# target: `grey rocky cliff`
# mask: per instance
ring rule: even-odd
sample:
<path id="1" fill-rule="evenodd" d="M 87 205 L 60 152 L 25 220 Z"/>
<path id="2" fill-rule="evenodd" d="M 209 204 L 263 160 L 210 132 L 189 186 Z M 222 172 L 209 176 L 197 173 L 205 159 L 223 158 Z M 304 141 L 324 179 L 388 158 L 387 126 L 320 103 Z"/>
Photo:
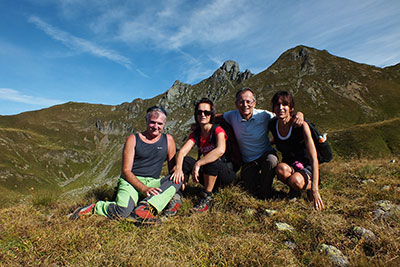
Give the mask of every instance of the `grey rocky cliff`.
<path id="1" fill-rule="evenodd" d="M 239 65 L 234 61 L 228 60 L 208 78 L 195 85 L 186 84 L 180 81 L 175 81 L 171 88 L 168 90 L 157 99 L 157 105 L 164 107 L 169 115 L 169 118 L 166 127 L 167 132 L 182 133 L 181 137 L 179 133 L 177 136 L 179 138 L 185 136 L 191 125 L 194 122 L 192 112 L 194 103 L 204 96 L 210 99 L 215 103 L 219 102 L 235 88 L 240 82 L 253 76 L 253 75 L 248 69 L 244 72 L 240 72 Z"/>
<path id="2" fill-rule="evenodd" d="M 134 129 L 132 125 L 128 123 L 120 121 L 117 122 L 113 120 L 109 120 L 103 121 L 99 119 L 98 118 L 95 122 L 95 126 L 101 133 L 105 135 L 109 134 L 116 135 L 123 135 L 127 133 L 133 133 Z"/>
<path id="3" fill-rule="evenodd" d="M 191 108 L 196 100 L 201 97 L 207 97 L 214 101 L 216 101 L 228 93 L 230 88 L 234 88 L 236 84 L 240 83 L 242 81 L 250 78 L 255 75 L 248 70 L 243 71 L 245 72 L 240 72 L 239 66 L 237 62 L 230 60 L 228 60 L 207 79 L 194 86 L 181 82 L 177 80 L 167 92 L 162 95 L 158 102 L 159 105 L 164 107 L 168 113 L 172 113 L 180 108 Z"/>
<path id="4" fill-rule="evenodd" d="M 140 98 L 136 98 L 138 99 L 134 99 L 131 103 L 128 103 L 126 102 L 118 106 L 117 108 L 123 110 L 127 113 L 126 118 L 127 120 L 135 118 L 142 112 L 144 108 L 145 100 L 144 100 Z"/>
<path id="5" fill-rule="evenodd" d="M 211 77 L 211 79 L 215 79 L 219 81 L 229 80 L 232 81 L 240 82 L 247 79 L 248 79 L 255 75 L 253 74 L 247 69 L 243 72 L 240 72 L 239 65 L 238 63 L 232 60 L 228 60 L 223 63 L 223 64 Z"/>
<path id="6" fill-rule="evenodd" d="M 190 98 L 190 93 L 192 86 L 192 85 L 181 82 L 178 80 L 176 80 L 173 85 L 162 97 L 158 102 L 160 106 L 164 107 L 167 112 L 167 113 L 171 113 L 181 107 L 185 108 L 189 107 L 191 103 Z"/>
<path id="7" fill-rule="evenodd" d="M 312 73 L 316 72 L 314 59 L 313 58 L 310 51 L 307 48 L 303 47 L 299 47 L 299 49 L 294 49 L 290 51 L 287 56 L 287 60 L 290 61 L 298 61 L 300 64 L 300 75 L 304 75 L 306 73 Z"/>

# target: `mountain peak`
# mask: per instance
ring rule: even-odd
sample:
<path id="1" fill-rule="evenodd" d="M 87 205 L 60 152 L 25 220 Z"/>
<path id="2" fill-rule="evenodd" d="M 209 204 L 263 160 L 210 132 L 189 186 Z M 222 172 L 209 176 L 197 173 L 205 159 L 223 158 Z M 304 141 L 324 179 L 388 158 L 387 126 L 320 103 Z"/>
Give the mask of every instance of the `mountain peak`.
<path id="1" fill-rule="evenodd" d="M 286 52 L 281 55 L 280 59 L 283 60 L 290 62 L 298 62 L 299 65 L 300 63 L 300 71 L 303 73 L 313 73 L 316 71 L 315 66 L 314 58 L 313 54 L 316 52 L 315 49 L 300 45 L 294 48 L 287 50 Z"/>
<path id="2" fill-rule="evenodd" d="M 244 72 L 240 72 L 239 64 L 235 61 L 231 60 L 226 60 L 223 64 L 217 71 L 215 71 L 211 78 L 216 79 L 220 81 L 225 80 L 240 82 L 247 79 L 248 79 L 255 75 L 249 71 L 247 68 Z"/>
<path id="3" fill-rule="evenodd" d="M 239 68 L 239 64 L 235 61 L 232 60 L 228 60 L 223 63 L 223 65 L 219 68 L 224 71 L 232 74 L 236 74 L 240 72 Z"/>

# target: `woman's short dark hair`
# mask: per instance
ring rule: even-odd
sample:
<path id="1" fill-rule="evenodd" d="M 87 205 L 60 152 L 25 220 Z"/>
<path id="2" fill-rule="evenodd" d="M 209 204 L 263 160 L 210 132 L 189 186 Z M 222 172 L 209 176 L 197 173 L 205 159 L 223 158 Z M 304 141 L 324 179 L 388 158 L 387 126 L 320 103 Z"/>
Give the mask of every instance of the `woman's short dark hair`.
<path id="1" fill-rule="evenodd" d="M 271 100 L 272 106 L 272 111 L 274 111 L 274 108 L 278 103 L 281 98 L 286 102 L 287 102 L 289 107 L 290 107 L 291 113 L 295 106 L 294 99 L 291 93 L 287 91 L 279 91 L 275 93 Z"/>
<path id="2" fill-rule="evenodd" d="M 203 98 L 199 100 L 199 101 L 195 103 L 194 116 L 197 126 L 199 126 L 199 123 L 197 118 L 196 113 L 200 104 L 205 103 L 209 104 L 210 106 L 211 112 L 210 123 L 214 123 L 216 111 L 215 112 L 215 107 L 213 103 L 210 99 L 203 97 Z"/>

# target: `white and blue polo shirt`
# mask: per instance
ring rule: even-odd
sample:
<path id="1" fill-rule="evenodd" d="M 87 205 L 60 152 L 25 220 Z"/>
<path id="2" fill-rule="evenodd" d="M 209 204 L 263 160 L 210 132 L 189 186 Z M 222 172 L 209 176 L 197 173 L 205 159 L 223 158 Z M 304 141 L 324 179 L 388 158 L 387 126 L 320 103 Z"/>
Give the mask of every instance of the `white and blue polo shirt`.
<path id="1" fill-rule="evenodd" d="M 223 115 L 224 119 L 231 125 L 234 131 L 242 156 L 243 162 L 250 162 L 255 160 L 262 156 L 265 152 L 269 151 L 273 151 L 268 135 L 268 123 L 275 115 L 274 113 L 264 110 L 257 109 L 253 109 L 253 113 L 252 117 L 248 120 L 243 119 L 238 110 L 234 110 L 226 112 Z"/>

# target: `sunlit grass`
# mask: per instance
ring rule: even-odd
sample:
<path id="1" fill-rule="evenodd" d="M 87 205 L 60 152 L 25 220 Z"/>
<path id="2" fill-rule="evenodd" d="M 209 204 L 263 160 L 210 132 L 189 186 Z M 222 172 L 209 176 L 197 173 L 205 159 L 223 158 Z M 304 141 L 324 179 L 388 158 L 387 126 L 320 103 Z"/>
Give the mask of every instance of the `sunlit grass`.
<path id="1" fill-rule="evenodd" d="M 331 260 L 317 249 L 323 243 L 335 246 L 347 256 L 351 266 L 398 266 L 400 262 L 400 218 L 398 212 L 387 218 L 374 218 L 372 211 L 377 208 L 376 200 L 389 200 L 396 205 L 400 205 L 400 185 L 399 178 L 400 168 L 397 160 L 391 164 L 390 159 L 368 160 L 357 160 L 332 162 L 321 166 L 321 194 L 327 209 L 322 212 L 314 212 L 304 193 L 300 199 L 292 201 L 285 197 L 288 189 L 278 181 L 273 182 L 275 189 L 282 194 L 278 197 L 267 200 L 256 199 L 236 186 L 225 188 L 214 195 L 213 206 L 209 212 L 202 214 L 192 214 L 190 209 L 197 200 L 196 192 L 200 188 L 190 186 L 185 194 L 183 205 L 177 216 L 154 226 L 139 226 L 126 221 L 112 221 L 99 216 L 89 216 L 79 221 L 71 221 L 67 217 L 76 207 L 90 203 L 101 197 L 111 198 L 111 189 L 107 187 L 99 188 L 81 199 L 61 199 L 53 195 L 36 195 L 33 191 L 30 200 L 0 210 L 0 263 L 5 266 L 59 265 L 80 266 L 244 266 L 332 266 Z M 371 243 L 355 235 L 352 230 L 356 225 L 370 230 L 377 236 L 376 242 Z M 294 232 L 278 231 L 276 226 L 277 222 L 284 222 L 294 227 Z M 371 179 L 375 182 L 363 184 L 365 179 Z M 272 215 L 268 214 L 267 209 L 277 211 Z M 288 246 L 288 242 L 296 245 L 293 249 Z"/>

